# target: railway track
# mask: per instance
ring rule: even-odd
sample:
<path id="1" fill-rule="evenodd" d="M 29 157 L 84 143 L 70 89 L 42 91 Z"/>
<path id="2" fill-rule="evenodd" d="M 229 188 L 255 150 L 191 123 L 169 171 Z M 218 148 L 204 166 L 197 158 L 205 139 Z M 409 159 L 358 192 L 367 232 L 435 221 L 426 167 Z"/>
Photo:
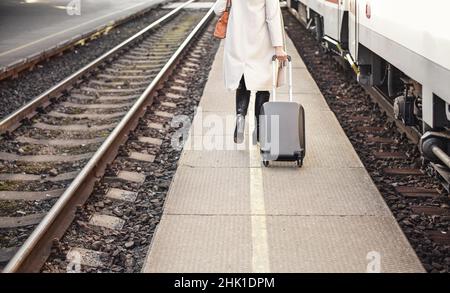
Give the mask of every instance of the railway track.
<path id="1" fill-rule="evenodd" d="M 212 11 L 188 9 L 183 9 L 185 5 L 195 1 L 191 0 L 173 10 L 138 33 L 63 81 L 8 117 L 0 123 L 0 131 L 4 133 L 0 146 L 0 263 L 8 263 L 3 272 L 38 271 L 47 258 L 54 240 L 62 235 L 73 219 L 76 207 L 82 204 L 90 194 L 96 181 L 101 178 L 107 166 L 115 157 L 121 144 L 125 141 L 130 131 L 134 129 L 145 110 L 152 103 L 157 91 L 205 27 L 212 15 Z M 140 161 L 150 161 L 154 156 L 145 152 L 131 152 L 130 158 Z M 116 175 L 124 180 L 140 178 L 144 175 L 124 171 Z"/>
<path id="2" fill-rule="evenodd" d="M 203 91 L 219 42 L 212 36 L 213 28 L 211 24 L 195 43 L 167 80 L 136 128 L 129 136 L 129 140 L 120 147 L 119 154 L 110 165 L 85 204 L 77 210 L 76 217 L 62 238 L 54 244 L 51 254 L 41 270 L 43 272 L 66 272 L 74 269 L 73 263 L 79 263 L 78 272 L 119 272 L 136 273 L 141 271 L 151 242 L 162 215 L 166 196 L 178 166 L 178 160 L 181 155 L 181 149 L 173 147 L 172 140 L 178 133 L 182 133 L 184 125 L 173 122 L 175 118 L 192 121 Z M 120 178 L 120 174 L 127 174 L 139 178 L 138 174 L 145 175 L 137 182 Z M 139 158 L 134 154 L 147 154 Z"/>
<path id="3" fill-rule="evenodd" d="M 374 89 L 368 90 L 359 85 L 351 75 L 347 74 L 333 57 L 322 53 L 320 45 L 314 38 L 288 11 L 284 11 L 285 22 L 289 34 L 326 99 L 330 107 L 336 115 L 339 121 L 384 198 L 428 272 L 450 272 L 450 261 L 448 257 L 450 250 L 449 224 L 450 220 L 449 198 L 448 194 L 441 184 L 440 180 L 427 172 L 428 167 L 422 165 L 421 155 L 418 149 L 414 131 L 401 128 L 389 117 L 386 103 Z"/>
<path id="4" fill-rule="evenodd" d="M 116 26 L 104 34 L 98 35 L 93 39 L 86 40 L 77 45 L 75 44 L 67 50 L 62 51 L 53 57 L 40 62 L 26 70 L 21 71 L 16 78 L 12 77 L 0 80 L 0 98 L 4 103 L 4 107 L 0 108 L 0 120 L 2 120 L 10 114 L 58 83 L 123 42 L 133 36 L 151 23 L 157 20 L 166 14 L 168 10 L 157 6 L 142 14 L 126 21 L 121 24 Z"/>

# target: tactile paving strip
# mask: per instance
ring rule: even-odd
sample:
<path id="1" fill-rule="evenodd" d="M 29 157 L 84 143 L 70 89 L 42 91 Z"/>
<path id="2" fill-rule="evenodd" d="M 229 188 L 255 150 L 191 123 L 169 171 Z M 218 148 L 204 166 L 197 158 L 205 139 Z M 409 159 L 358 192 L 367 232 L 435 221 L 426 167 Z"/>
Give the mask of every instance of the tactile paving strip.
<path id="1" fill-rule="evenodd" d="M 203 214 L 207 215 L 228 214 L 250 214 L 249 185 L 249 173 L 247 168 L 199 168 L 179 167 L 170 189 L 165 205 L 165 213 L 170 214 Z"/>
<path id="2" fill-rule="evenodd" d="M 361 273 L 370 272 L 377 272 L 377 264 L 381 272 L 424 272 L 421 264 L 398 226 L 392 217 L 364 217 L 356 216 L 338 217 L 334 216 L 312 217 L 297 217 L 278 216 L 267 218 L 270 252 L 271 272 L 357 272 Z"/>
<path id="3" fill-rule="evenodd" d="M 251 242 L 251 227 L 250 218 L 241 216 L 236 217 L 224 216 L 204 216 L 194 215 L 190 216 L 178 215 L 166 215 L 159 225 L 148 256 L 143 269 L 144 273 L 156 272 L 161 273 L 202 273 L 206 272 L 225 273 L 251 272 L 251 257 L 252 251 Z"/>
<path id="4" fill-rule="evenodd" d="M 329 168 L 305 169 L 280 167 L 282 168 L 275 168 L 263 169 L 263 179 L 266 209 L 267 214 L 272 215 L 382 215 L 389 216 L 390 212 L 367 173 L 363 168 L 353 168 L 343 169 Z"/>

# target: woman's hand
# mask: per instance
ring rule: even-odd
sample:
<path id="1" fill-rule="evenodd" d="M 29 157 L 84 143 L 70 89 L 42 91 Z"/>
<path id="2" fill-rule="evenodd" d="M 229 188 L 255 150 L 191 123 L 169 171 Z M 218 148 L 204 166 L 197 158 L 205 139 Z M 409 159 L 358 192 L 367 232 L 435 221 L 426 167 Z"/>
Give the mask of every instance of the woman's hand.
<path id="1" fill-rule="evenodd" d="M 279 46 L 275 47 L 275 53 L 277 57 L 277 59 L 281 62 L 286 61 L 287 59 L 287 53 L 285 52 L 283 47 L 282 46 Z"/>

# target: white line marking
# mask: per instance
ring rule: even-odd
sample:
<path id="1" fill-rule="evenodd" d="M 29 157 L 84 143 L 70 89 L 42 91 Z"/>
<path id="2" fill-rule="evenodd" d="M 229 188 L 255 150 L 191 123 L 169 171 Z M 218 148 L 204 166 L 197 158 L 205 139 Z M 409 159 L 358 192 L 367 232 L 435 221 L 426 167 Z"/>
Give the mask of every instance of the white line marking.
<path id="1" fill-rule="evenodd" d="M 249 123 L 249 137 L 248 141 L 249 145 L 250 173 L 250 188 L 252 239 L 252 269 L 254 273 L 269 273 L 270 269 L 269 254 L 267 233 L 265 203 L 264 200 L 263 181 L 261 165 L 260 154 L 258 147 L 252 143 L 252 133 L 255 128 L 254 111 L 254 104 L 255 96 L 252 92 L 251 102 L 249 106 L 249 112 L 247 116 Z"/>

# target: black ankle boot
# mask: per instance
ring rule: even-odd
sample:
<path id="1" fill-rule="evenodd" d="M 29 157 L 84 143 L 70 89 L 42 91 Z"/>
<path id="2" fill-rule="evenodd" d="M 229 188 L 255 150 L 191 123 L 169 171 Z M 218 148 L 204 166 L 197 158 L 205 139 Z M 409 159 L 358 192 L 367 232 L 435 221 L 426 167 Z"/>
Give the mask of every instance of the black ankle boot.
<path id="1" fill-rule="evenodd" d="M 259 142 L 259 121 L 262 105 L 263 107 L 264 103 L 268 102 L 270 98 L 270 92 L 266 91 L 259 91 L 256 93 L 255 108 L 255 117 L 256 121 L 255 125 L 256 127 L 254 131 L 255 131 L 254 137 L 255 137 L 257 142 Z"/>

